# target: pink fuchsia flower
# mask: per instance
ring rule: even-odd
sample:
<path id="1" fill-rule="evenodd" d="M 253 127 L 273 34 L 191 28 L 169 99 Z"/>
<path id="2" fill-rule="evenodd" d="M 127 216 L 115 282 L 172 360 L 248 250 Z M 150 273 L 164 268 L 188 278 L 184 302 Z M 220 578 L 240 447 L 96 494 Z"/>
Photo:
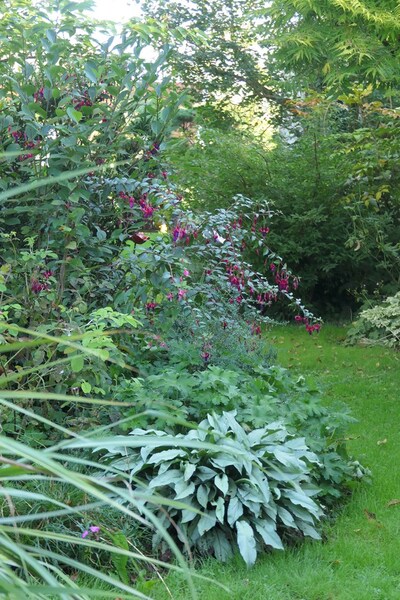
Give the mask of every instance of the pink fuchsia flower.
<path id="1" fill-rule="evenodd" d="M 52 270 L 48 270 L 43 272 L 43 276 L 45 279 L 49 279 L 52 275 L 53 277 L 53 272 Z"/>
<path id="2" fill-rule="evenodd" d="M 185 268 L 183 272 L 183 276 L 185 277 L 189 277 L 190 276 L 190 272 Z"/>
<path id="3" fill-rule="evenodd" d="M 302 322 L 303 320 L 302 316 L 300 315 L 296 315 L 294 318 L 296 322 Z"/>
<path id="4" fill-rule="evenodd" d="M 155 210 L 155 208 L 149 205 L 145 205 L 147 206 L 141 207 L 143 214 L 144 218 L 151 218 Z"/>
<path id="5" fill-rule="evenodd" d="M 168 296 L 166 296 L 169 301 L 172 301 L 174 297 L 174 294 L 171 292 L 166 295 Z"/>
<path id="6" fill-rule="evenodd" d="M 185 298 L 186 296 L 186 292 L 187 294 L 186 290 L 182 289 L 179 289 L 178 294 L 178 299 L 180 300 Z"/>

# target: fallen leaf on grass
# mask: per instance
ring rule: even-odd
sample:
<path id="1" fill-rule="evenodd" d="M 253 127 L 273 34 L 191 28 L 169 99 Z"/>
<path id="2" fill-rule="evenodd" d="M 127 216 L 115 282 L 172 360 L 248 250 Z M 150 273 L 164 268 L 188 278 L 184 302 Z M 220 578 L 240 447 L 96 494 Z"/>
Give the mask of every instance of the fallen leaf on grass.
<path id="1" fill-rule="evenodd" d="M 366 509 L 364 509 L 364 513 L 368 521 L 375 524 L 376 526 L 381 528 L 382 526 L 382 524 L 378 521 L 375 513 L 371 512 Z"/>
<path id="2" fill-rule="evenodd" d="M 388 502 L 387 507 L 391 507 L 393 506 L 400 505 L 400 499 L 392 499 L 392 500 Z"/>
<path id="3" fill-rule="evenodd" d="M 377 445 L 382 445 L 387 443 L 387 438 L 383 438 L 385 439 L 379 440 L 377 441 Z"/>
<path id="4" fill-rule="evenodd" d="M 376 514 L 371 512 L 366 509 L 364 509 L 364 513 L 366 516 L 368 520 L 372 521 L 376 521 L 377 517 L 376 518 Z"/>
<path id="5" fill-rule="evenodd" d="M 355 529 L 354 532 L 355 533 L 359 533 L 361 531 L 360 527 L 359 529 Z"/>

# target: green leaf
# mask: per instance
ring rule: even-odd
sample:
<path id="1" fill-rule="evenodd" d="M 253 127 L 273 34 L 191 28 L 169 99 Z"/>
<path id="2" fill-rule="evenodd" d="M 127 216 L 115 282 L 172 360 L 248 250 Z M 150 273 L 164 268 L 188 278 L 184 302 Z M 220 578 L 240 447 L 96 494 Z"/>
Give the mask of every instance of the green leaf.
<path id="1" fill-rule="evenodd" d="M 193 482 L 192 482 L 188 484 L 184 481 L 176 483 L 175 486 L 175 490 L 176 494 L 175 499 L 181 499 L 186 498 L 191 495 L 195 492 L 195 486 Z"/>
<path id="2" fill-rule="evenodd" d="M 192 463 L 187 463 L 187 464 L 184 471 L 184 480 L 186 481 L 190 479 L 193 474 L 196 470 L 196 465 Z"/>
<path id="3" fill-rule="evenodd" d="M 245 521 L 236 521 L 237 541 L 240 553 L 247 565 L 247 566 L 251 566 L 255 563 L 257 556 L 256 543 L 253 530 L 251 526 Z"/>
<path id="4" fill-rule="evenodd" d="M 182 472 L 178 469 L 171 469 L 151 479 L 149 483 L 149 488 L 155 488 L 176 483 L 182 479 Z"/>
<path id="5" fill-rule="evenodd" d="M 84 393 L 90 393 L 92 388 L 91 384 L 89 382 L 85 381 L 84 380 L 81 384 L 81 388 Z"/>
<path id="6" fill-rule="evenodd" d="M 224 523 L 225 511 L 225 505 L 224 500 L 220 495 L 217 500 L 215 504 L 216 504 L 216 511 L 215 513 L 217 518 L 222 524 Z"/>
<path id="7" fill-rule="evenodd" d="M 230 526 L 233 526 L 238 519 L 243 515 L 243 505 L 237 497 L 232 497 L 229 502 L 227 514 L 227 519 Z"/>
<path id="8" fill-rule="evenodd" d="M 80 355 L 76 355 L 71 358 L 71 367 L 72 371 L 76 373 L 79 372 L 83 369 L 84 365 L 84 359 L 83 355 L 79 354 Z"/>
<path id="9" fill-rule="evenodd" d="M 228 478 L 226 474 L 219 474 L 221 475 L 217 475 L 214 479 L 214 482 L 217 488 L 220 489 L 224 496 L 225 496 L 228 491 L 229 484 L 228 482 Z"/>
<path id="10" fill-rule="evenodd" d="M 77 242 L 76 241 L 72 241 L 68 243 L 65 247 L 67 249 L 76 250 L 77 246 Z"/>
<path id="11" fill-rule="evenodd" d="M 233 549 L 224 532 L 217 528 L 213 533 L 213 548 L 216 559 L 225 562 L 230 559 L 233 555 Z"/>
<path id="12" fill-rule="evenodd" d="M 254 521 L 257 532 L 260 534 L 265 544 L 273 548 L 283 550 L 284 548 L 281 540 L 276 530 L 276 526 L 274 522 L 266 519 L 260 519 Z"/>
<path id="13" fill-rule="evenodd" d="M 215 513 L 212 511 L 213 512 L 208 512 L 202 515 L 199 520 L 197 526 L 198 532 L 200 536 L 200 537 L 204 535 L 204 533 L 208 531 L 214 527 L 217 521 Z"/>
<path id="14" fill-rule="evenodd" d="M 147 463 L 156 465 L 163 462 L 174 459 L 178 457 L 186 457 L 186 452 L 181 449 L 170 449 L 172 450 L 167 450 L 156 453 L 152 455 L 150 459 L 148 459 Z"/>
<path id="15" fill-rule="evenodd" d="M 112 561 L 119 577 L 123 583 L 128 584 L 129 582 L 129 575 L 127 570 L 127 566 L 129 557 L 124 555 L 112 553 L 111 555 Z M 115 546 L 127 551 L 129 550 L 129 544 L 127 539 L 125 535 L 121 532 L 116 533 L 112 534 L 112 540 Z"/>
<path id="16" fill-rule="evenodd" d="M 85 64 L 84 69 L 85 74 L 90 81 L 95 84 L 96 84 L 98 80 L 98 76 L 95 68 L 92 63 L 89 63 L 89 62 Z"/>
<path id="17" fill-rule="evenodd" d="M 207 486 L 203 484 L 202 484 L 198 487 L 196 496 L 199 503 L 203 508 L 207 508 L 208 501 L 209 495 L 209 490 Z"/>
<path id="18" fill-rule="evenodd" d="M 79 123 L 83 116 L 82 112 L 79 111 L 70 106 L 70 107 L 67 108 L 67 113 L 70 118 L 76 123 Z"/>

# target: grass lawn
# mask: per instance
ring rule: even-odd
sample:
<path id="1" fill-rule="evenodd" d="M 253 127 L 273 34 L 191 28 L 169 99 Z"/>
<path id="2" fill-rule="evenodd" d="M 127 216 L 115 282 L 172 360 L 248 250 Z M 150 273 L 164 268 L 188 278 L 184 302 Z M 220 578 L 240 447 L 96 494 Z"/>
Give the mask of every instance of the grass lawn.
<path id="1" fill-rule="evenodd" d="M 350 453 L 373 471 L 372 485 L 362 484 L 355 492 L 334 523 L 325 526 L 326 542 L 307 542 L 285 553 L 275 552 L 260 559 L 249 571 L 239 559 L 225 565 L 210 560 L 205 562 L 199 572 L 225 584 L 231 590 L 229 594 L 208 583 L 197 583 L 199 600 L 400 600 L 400 354 L 377 347 L 346 347 L 341 344 L 345 336 L 345 330 L 337 327 L 325 326 L 319 335 L 309 336 L 304 329 L 290 326 L 272 329 L 266 336 L 278 350 L 278 362 L 319 382 L 327 402 L 343 401 L 349 405 L 359 422 L 351 426 L 348 444 Z M 168 576 L 167 581 L 171 596 L 164 587 L 152 591 L 155 599 L 162 600 L 172 597 L 176 600 L 188 600 L 189 594 L 184 583 L 175 576 Z M 398 498 L 399 504 L 388 504 Z"/>

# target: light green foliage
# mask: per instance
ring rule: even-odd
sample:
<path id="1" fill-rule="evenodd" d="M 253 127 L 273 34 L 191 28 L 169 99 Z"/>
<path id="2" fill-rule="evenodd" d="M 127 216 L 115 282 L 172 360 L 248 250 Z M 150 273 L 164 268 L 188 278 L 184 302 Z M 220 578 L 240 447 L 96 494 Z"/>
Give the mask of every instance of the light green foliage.
<path id="1" fill-rule="evenodd" d="M 354 82 L 371 82 L 390 91 L 393 86 L 399 83 L 397 65 L 400 49 L 398 39 L 400 25 L 397 0 L 387 0 L 383 2 L 373 2 L 362 0 L 275 0 L 267 12 L 272 18 L 272 28 L 261 27 L 270 43 L 270 31 L 272 30 L 276 49 L 276 61 L 288 71 L 294 69 L 299 75 L 304 75 L 316 85 L 322 79 L 324 83 L 339 89 Z"/>
<path id="2" fill-rule="evenodd" d="M 371 308 L 361 311 L 358 319 L 352 325 L 348 333 L 348 339 L 349 343 L 377 344 L 395 348 L 400 347 L 400 292 L 392 296 L 388 297 L 385 301 Z"/>
<path id="3" fill-rule="evenodd" d="M 214 210 L 218 208 L 227 207 L 232 203 L 232 198 L 238 194 L 242 194 L 255 199 L 265 196 L 269 159 L 265 146 L 248 131 L 240 132 L 235 124 L 228 131 L 223 128 L 212 127 L 206 123 L 195 125 L 196 133 L 185 138 L 183 142 L 170 149 L 167 154 L 174 173 L 173 178 L 184 197 L 185 202 L 194 210 Z"/>
<path id="4" fill-rule="evenodd" d="M 236 544 L 246 564 L 250 566 L 256 561 L 257 552 L 265 546 L 283 550 L 282 535 L 309 536 L 319 540 L 316 525 L 323 513 L 318 503 L 313 498 L 318 492 L 310 477 L 310 466 L 318 462 L 317 456 L 309 450 L 303 439 L 292 438 L 282 424 L 276 422 L 247 433 L 237 422 L 235 411 L 209 415 L 186 435 L 179 434 L 174 438 L 179 444 L 178 448 L 163 431 L 132 430 L 131 436 L 144 436 L 143 446 L 135 451 L 114 449 L 107 455 L 111 468 L 129 473 L 131 477 L 138 478 L 152 490 L 185 505 L 171 508 L 158 514 L 166 529 L 177 528 L 178 538 L 185 548 L 195 547 L 204 553 L 211 552 L 220 560 L 225 561 L 232 556 Z M 205 450 L 183 448 L 186 441 L 215 445 Z M 149 446 L 144 439 L 151 434 L 158 436 L 159 444 Z M 157 535 L 154 542 L 157 547 L 160 540 Z M 176 524 L 171 528 L 171 518 Z"/>

